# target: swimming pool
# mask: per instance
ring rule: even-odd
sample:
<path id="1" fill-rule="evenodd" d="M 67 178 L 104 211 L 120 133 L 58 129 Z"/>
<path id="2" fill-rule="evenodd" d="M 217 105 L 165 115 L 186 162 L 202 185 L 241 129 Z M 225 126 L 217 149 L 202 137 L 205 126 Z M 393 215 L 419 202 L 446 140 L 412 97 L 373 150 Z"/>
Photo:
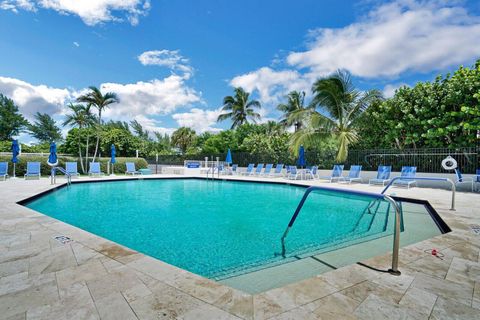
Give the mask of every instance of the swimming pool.
<path id="1" fill-rule="evenodd" d="M 280 184 L 227 181 L 210 181 L 202 179 L 146 179 L 73 184 L 68 188 L 62 188 L 28 202 L 25 206 L 176 266 L 209 278 L 222 279 L 299 259 L 303 256 L 318 254 L 370 240 L 391 235 L 393 231 L 393 211 L 388 214 L 389 204 L 384 200 L 378 201 L 366 195 L 348 194 L 330 190 L 320 190 L 313 192 L 306 202 L 286 241 L 286 257 L 279 255 L 282 249 L 280 239 L 292 215 L 305 191 L 304 187 Z M 427 214 L 422 217 L 422 237 L 431 237 L 441 233 L 432 218 Z M 416 227 L 405 222 L 405 230 Z"/>

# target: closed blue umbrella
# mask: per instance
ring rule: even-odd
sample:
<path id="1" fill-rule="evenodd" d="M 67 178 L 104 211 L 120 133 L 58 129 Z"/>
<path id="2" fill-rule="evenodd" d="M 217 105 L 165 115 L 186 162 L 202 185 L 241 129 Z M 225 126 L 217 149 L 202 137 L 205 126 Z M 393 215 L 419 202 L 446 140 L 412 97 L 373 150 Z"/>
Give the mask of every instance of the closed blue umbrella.
<path id="1" fill-rule="evenodd" d="M 297 162 L 298 166 L 303 167 L 306 165 L 305 152 L 303 145 L 299 147 L 299 157 Z"/>
<path id="2" fill-rule="evenodd" d="M 112 169 L 111 176 L 115 175 L 114 174 L 114 165 L 116 162 L 116 149 L 113 143 L 111 146 L 111 159 L 110 161 L 112 165 Z"/>
<path id="3" fill-rule="evenodd" d="M 54 184 L 55 182 L 55 167 L 56 167 L 58 163 L 57 150 L 55 142 L 50 143 L 50 147 L 49 152 L 50 152 L 47 163 L 50 167 L 51 165 L 51 183 Z"/>
<path id="4" fill-rule="evenodd" d="M 55 166 L 58 164 L 57 149 L 55 141 L 50 144 L 50 152 L 48 160 L 48 164 L 51 166 Z"/>
<path id="5" fill-rule="evenodd" d="M 231 164 L 233 162 L 232 157 L 231 151 L 229 148 L 228 150 L 225 162 L 228 164 Z"/>
<path id="6" fill-rule="evenodd" d="M 111 163 L 114 164 L 116 163 L 116 157 L 115 159 L 116 153 L 116 149 L 113 143 L 111 146 Z"/>
<path id="7" fill-rule="evenodd" d="M 11 147 L 12 155 L 12 160 L 11 160 L 13 164 L 13 178 L 16 178 L 15 174 L 16 168 L 16 163 L 18 163 L 18 157 L 20 150 L 20 148 L 17 140 L 13 140 L 12 143 Z"/>

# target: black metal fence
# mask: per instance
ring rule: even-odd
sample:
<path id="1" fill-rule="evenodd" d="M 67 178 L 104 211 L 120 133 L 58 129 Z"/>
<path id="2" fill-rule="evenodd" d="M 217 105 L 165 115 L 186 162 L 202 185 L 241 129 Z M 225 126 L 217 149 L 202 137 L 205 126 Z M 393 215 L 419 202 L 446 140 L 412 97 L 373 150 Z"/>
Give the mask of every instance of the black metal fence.
<path id="1" fill-rule="evenodd" d="M 451 156 L 456 159 L 459 168 L 465 173 L 475 173 L 476 169 L 480 167 L 480 148 L 458 148 L 454 149 L 444 148 L 430 148 L 428 149 L 402 149 L 404 150 L 389 149 L 350 150 L 347 159 L 344 163 L 347 170 L 352 165 L 358 164 L 363 166 L 363 170 L 369 170 L 376 171 L 379 165 L 391 165 L 393 171 L 400 171 L 402 166 L 417 166 L 417 172 L 436 173 L 446 172 L 441 165 L 442 160 L 447 156 Z M 249 153 L 240 152 L 238 153 L 233 153 L 233 161 L 240 166 L 246 166 L 250 163 L 273 163 L 296 164 L 296 158 L 290 153 L 253 154 Z M 204 160 L 206 156 L 211 160 L 215 160 L 217 156 L 223 161 L 227 154 L 211 154 L 207 155 L 201 154 L 199 155 L 159 155 L 158 160 L 158 164 L 163 165 L 183 165 L 185 160 Z M 337 163 L 335 160 L 336 153 L 334 151 L 326 152 L 307 152 L 305 153 L 307 165 L 317 165 L 322 169 L 331 169 L 333 165 Z M 150 164 L 156 164 L 156 159 L 154 158 L 147 159 Z"/>
<path id="2" fill-rule="evenodd" d="M 416 166 L 418 172 L 435 173 L 448 172 L 441 167 L 442 160 L 448 156 L 453 157 L 457 162 L 460 169 L 465 173 L 475 173 L 476 169 L 480 167 L 479 158 L 480 149 L 476 148 L 459 148 L 455 149 L 443 148 L 431 148 L 427 149 L 406 149 L 402 150 L 388 149 L 355 150 L 351 150 L 348 157 L 347 164 L 361 164 L 364 170 L 376 170 L 379 165 L 391 165 L 393 171 L 399 171 L 402 166 Z"/>

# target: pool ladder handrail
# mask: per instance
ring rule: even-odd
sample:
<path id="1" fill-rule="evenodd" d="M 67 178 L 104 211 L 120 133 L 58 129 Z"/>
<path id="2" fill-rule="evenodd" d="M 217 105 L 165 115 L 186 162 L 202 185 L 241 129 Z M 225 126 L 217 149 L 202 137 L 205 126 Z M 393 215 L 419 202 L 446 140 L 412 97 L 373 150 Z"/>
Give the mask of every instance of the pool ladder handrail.
<path id="1" fill-rule="evenodd" d="M 67 178 L 67 186 L 70 186 L 71 184 L 71 174 L 68 173 L 64 168 L 60 167 L 52 167 L 51 174 L 51 185 L 57 184 L 56 183 L 56 171 L 58 171 L 64 174 Z"/>
<path id="2" fill-rule="evenodd" d="M 394 234 L 392 254 L 392 262 L 391 269 L 388 270 L 389 273 L 395 275 L 399 275 L 401 274 L 398 268 L 399 257 L 400 235 L 400 226 L 401 216 L 400 209 L 396 201 L 389 195 L 354 191 L 341 190 L 326 188 L 324 187 L 312 186 L 307 188 L 292 217 L 290 221 L 281 238 L 282 251 L 281 255 L 285 258 L 286 254 L 285 239 L 293 225 L 299 214 L 307 198 L 312 191 L 319 190 L 330 190 L 344 193 L 370 196 L 379 199 L 383 199 L 389 202 L 395 211 L 395 221 Z"/>
<path id="3" fill-rule="evenodd" d="M 455 212 L 455 204 L 456 186 L 454 182 L 450 179 L 449 178 L 429 177 L 421 177 L 407 178 L 399 176 L 400 177 L 395 177 L 392 179 L 390 181 L 385 187 L 382 191 L 381 194 L 385 194 L 388 188 L 392 186 L 395 181 L 400 180 L 417 180 L 438 181 L 445 181 L 450 183 L 451 185 L 452 195 L 451 202 L 451 206 L 450 210 Z"/>
<path id="4" fill-rule="evenodd" d="M 215 177 L 215 169 L 217 172 L 217 177 L 220 178 L 220 171 L 217 166 L 213 166 L 211 167 L 207 170 L 206 177 L 207 181 L 209 179 L 209 175 L 210 173 L 212 174 L 211 177 L 212 181 Z"/>

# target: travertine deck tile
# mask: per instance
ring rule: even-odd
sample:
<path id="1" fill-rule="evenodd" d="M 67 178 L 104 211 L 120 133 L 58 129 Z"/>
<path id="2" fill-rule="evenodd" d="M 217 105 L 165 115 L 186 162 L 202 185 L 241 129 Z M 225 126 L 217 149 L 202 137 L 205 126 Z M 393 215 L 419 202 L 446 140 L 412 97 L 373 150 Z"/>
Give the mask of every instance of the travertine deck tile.
<path id="1" fill-rule="evenodd" d="M 451 259 L 441 259 L 434 256 L 430 255 L 415 261 L 407 265 L 409 268 L 417 271 L 423 273 L 439 278 L 444 279 L 448 271 L 449 267 L 451 263 Z"/>
<path id="2" fill-rule="evenodd" d="M 360 304 L 360 302 L 349 297 L 341 293 L 334 293 L 304 306 L 303 308 L 311 311 L 318 317 L 322 319 L 356 319 L 353 313 Z"/>
<path id="3" fill-rule="evenodd" d="M 29 259 L 29 267 L 28 271 L 30 275 L 54 272 L 63 270 L 68 268 L 77 266 L 77 262 L 73 252 L 70 245 L 62 245 L 62 247 L 55 248 L 54 252 L 49 250 L 41 253 Z"/>
<path id="4" fill-rule="evenodd" d="M 480 281 L 480 263 L 455 257 L 453 259 L 445 279 L 451 281 L 459 283 L 464 283 L 473 284 L 477 281 Z"/>
<path id="5" fill-rule="evenodd" d="M 476 282 L 475 284 L 473 297 L 472 302 L 472 307 L 478 309 L 480 309 L 480 282 Z"/>
<path id="6" fill-rule="evenodd" d="M 64 288 L 69 286 L 77 282 L 99 279 L 103 277 L 108 273 L 100 261 L 96 260 L 92 260 L 82 265 L 69 268 L 56 272 L 57 279 L 59 288 Z"/>
<path id="7" fill-rule="evenodd" d="M 430 319 L 435 320 L 445 319 L 468 320 L 480 319 L 479 310 L 470 307 L 453 300 L 443 298 L 439 297 L 435 305 L 431 315 Z"/>
<path id="8" fill-rule="evenodd" d="M 0 296 L 0 305 L 1 315 L 4 317 L 12 316 L 43 305 L 53 303 L 59 299 L 58 290 L 54 277 L 50 277 L 38 282 L 32 281 L 26 285 L 23 281 L 17 285 L 10 287 L 9 293 Z M 2 291 L 5 290 L 2 286 Z"/>
<path id="9" fill-rule="evenodd" d="M 130 306 L 123 296 L 120 292 L 116 292 L 103 297 L 99 299 L 95 299 L 95 304 L 101 319 L 112 320 L 122 319 L 123 320 L 136 320 L 137 318 Z"/>
<path id="10" fill-rule="evenodd" d="M 398 303 L 404 294 L 387 287 L 368 280 L 365 281 L 340 291 L 340 293 L 350 298 L 355 300 L 359 303 L 363 302 L 370 294 L 374 294 L 378 296 L 381 296 L 385 299 L 391 302 Z"/>
<path id="11" fill-rule="evenodd" d="M 100 318 L 93 301 L 85 284 L 85 283 L 78 282 L 68 287 L 59 290 L 60 299 L 52 303 L 38 306 L 27 311 L 27 319 L 37 320 L 62 319 L 98 319 Z"/>
<path id="12" fill-rule="evenodd" d="M 351 265 L 323 274 L 322 273 L 319 277 L 332 286 L 338 288 L 336 289 L 341 290 L 351 286 L 376 277 L 379 275 L 374 271 L 369 269 L 358 265 Z"/>
<path id="13" fill-rule="evenodd" d="M 266 292 L 255 295 L 253 301 L 255 318 L 260 318 L 261 319 L 271 317 L 278 314 L 314 301 L 321 298 L 338 291 L 338 289 L 329 284 L 324 280 L 319 277 L 309 279 L 284 287 L 270 290 Z"/>
<path id="14" fill-rule="evenodd" d="M 455 300 L 459 302 L 470 306 L 472 298 L 473 292 L 473 285 L 461 284 L 447 280 L 443 280 L 425 275 L 421 274 L 416 277 L 412 283 L 412 287 L 420 289 L 437 295 L 448 299 Z"/>
<path id="15" fill-rule="evenodd" d="M 371 295 L 355 310 L 354 315 L 361 319 L 369 320 L 384 319 L 394 320 L 397 319 L 410 319 L 415 320 L 428 319 L 428 315 L 423 314 L 409 307 L 391 303 L 388 302 L 375 295 Z"/>
<path id="16" fill-rule="evenodd" d="M 438 297 L 436 295 L 426 291 L 415 288 L 411 288 L 407 290 L 407 291 L 400 301 L 399 303 L 400 305 L 408 308 L 412 308 L 420 313 L 427 315 L 431 315 L 430 314 Z"/>

